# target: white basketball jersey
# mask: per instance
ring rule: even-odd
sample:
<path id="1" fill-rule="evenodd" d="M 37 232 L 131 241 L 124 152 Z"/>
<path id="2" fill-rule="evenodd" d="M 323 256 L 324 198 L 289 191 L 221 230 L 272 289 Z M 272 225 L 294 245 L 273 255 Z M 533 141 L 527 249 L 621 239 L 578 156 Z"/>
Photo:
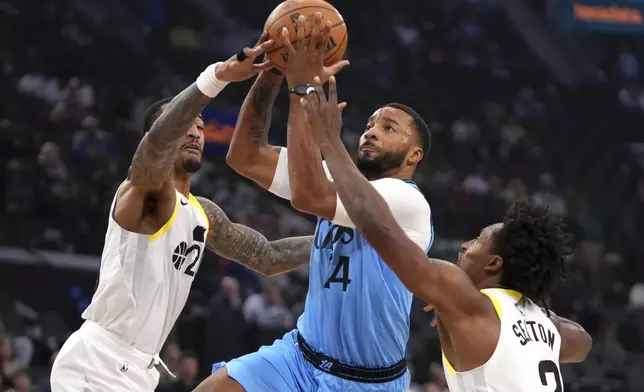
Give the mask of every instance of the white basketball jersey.
<path id="1" fill-rule="evenodd" d="M 450 392 L 563 392 L 563 384 L 559 368 L 559 358 L 561 338 L 556 328 L 540 307 L 516 291 L 501 289 L 484 289 L 483 293 L 490 297 L 501 321 L 501 329 L 498 343 L 493 355 L 484 365 L 466 372 L 456 372 L 443 354 L 443 363 L 446 377 Z"/>
<path id="2" fill-rule="evenodd" d="M 83 319 L 94 321 L 107 330 L 117 335 L 125 342 L 144 353 L 155 355 L 159 353 L 173 326 L 186 303 L 194 277 L 199 268 L 204 251 L 209 222 L 202 207 L 191 193 L 187 199 L 176 190 L 176 204 L 172 216 L 158 232 L 152 235 L 143 235 L 130 232 L 120 227 L 113 218 L 116 196 L 112 204 L 102 257 L 97 288 L 90 305 L 82 314 Z"/>

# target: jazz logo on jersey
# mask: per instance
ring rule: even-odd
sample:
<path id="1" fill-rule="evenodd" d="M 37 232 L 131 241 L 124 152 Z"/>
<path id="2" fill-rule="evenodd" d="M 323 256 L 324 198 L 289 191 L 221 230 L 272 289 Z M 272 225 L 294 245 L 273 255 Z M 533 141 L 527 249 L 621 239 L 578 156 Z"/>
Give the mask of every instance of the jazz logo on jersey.
<path id="1" fill-rule="evenodd" d="M 196 255 L 191 263 L 187 267 L 184 272 L 187 275 L 194 276 L 196 271 L 195 266 L 199 261 L 202 255 L 205 242 L 206 227 L 198 226 L 193 231 L 192 237 L 193 243 L 189 248 L 188 245 L 185 241 L 181 241 L 175 248 L 173 252 L 172 259 L 173 265 L 176 270 L 181 270 L 189 255 L 196 251 Z"/>

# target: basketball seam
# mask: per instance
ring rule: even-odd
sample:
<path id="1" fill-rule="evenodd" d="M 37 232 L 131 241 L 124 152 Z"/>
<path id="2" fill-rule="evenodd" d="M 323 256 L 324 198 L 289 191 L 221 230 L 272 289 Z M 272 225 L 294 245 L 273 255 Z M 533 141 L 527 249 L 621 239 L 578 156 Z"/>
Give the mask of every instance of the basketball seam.
<path id="1" fill-rule="evenodd" d="M 274 52 L 282 49 L 286 47 L 283 44 L 282 46 L 268 50 L 266 53 L 269 54 L 275 53 Z M 331 26 L 332 29 L 336 27 L 344 25 L 345 23 L 346 22 L 342 21 Z M 346 31 L 344 37 L 341 43 L 343 43 L 346 39 L 347 35 Z M 297 42 L 297 39 L 291 41 L 292 44 Z M 310 34 L 306 36 L 304 37 L 309 39 L 310 35 Z M 338 50 L 341 44 L 336 48 L 336 52 Z"/>
<path id="2" fill-rule="evenodd" d="M 333 57 L 335 54 L 342 46 L 346 40 L 348 35 L 348 32 L 345 32 L 344 36 L 341 42 L 339 43 L 334 51 L 328 57 L 329 58 Z M 327 56 L 325 56 L 325 60 L 327 59 Z"/>
<path id="3" fill-rule="evenodd" d="M 316 8 L 334 11 L 339 14 L 339 13 L 336 8 L 331 8 L 320 6 L 302 6 L 304 7 L 300 7 L 293 9 L 289 10 L 279 15 L 271 25 L 267 28 L 265 30 L 270 32 L 270 31 L 274 25 L 278 23 L 281 18 L 286 15 L 302 9 L 312 8 Z"/>

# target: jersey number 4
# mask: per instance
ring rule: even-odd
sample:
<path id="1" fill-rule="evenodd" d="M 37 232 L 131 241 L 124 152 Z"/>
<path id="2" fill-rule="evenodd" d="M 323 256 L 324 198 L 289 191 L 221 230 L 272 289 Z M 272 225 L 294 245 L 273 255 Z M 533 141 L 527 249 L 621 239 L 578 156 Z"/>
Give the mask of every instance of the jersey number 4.
<path id="1" fill-rule="evenodd" d="M 563 392 L 563 384 L 559 369 L 556 363 L 550 360 L 544 360 L 539 363 L 538 369 L 541 383 L 545 386 L 548 386 L 547 373 L 553 374 L 555 381 L 555 389 L 551 392 Z"/>
<path id="2" fill-rule="evenodd" d="M 340 256 L 339 260 L 334 269 L 330 277 L 326 281 L 324 287 L 328 289 L 330 288 L 331 283 L 341 283 L 343 286 L 343 291 L 347 291 L 348 286 L 351 282 L 351 279 L 349 277 L 349 272 L 350 258 L 346 256 Z"/>

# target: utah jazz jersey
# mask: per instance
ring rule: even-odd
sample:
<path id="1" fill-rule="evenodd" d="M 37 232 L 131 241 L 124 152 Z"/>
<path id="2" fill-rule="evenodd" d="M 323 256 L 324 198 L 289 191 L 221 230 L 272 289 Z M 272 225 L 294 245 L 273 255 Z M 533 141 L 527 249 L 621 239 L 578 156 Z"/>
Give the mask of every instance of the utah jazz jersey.
<path id="1" fill-rule="evenodd" d="M 559 332 L 540 307 L 516 291 L 501 289 L 486 289 L 481 291 L 492 300 L 501 323 L 500 335 L 495 351 L 485 364 L 475 369 L 464 372 L 456 372 L 444 355 L 443 364 L 450 392 L 563 392 L 563 383 L 559 368 L 559 359 L 561 340 Z"/>
<path id="2" fill-rule="evenodd" d="M 152 355 L 158 354 L 186 302 L 195 275 L 199 268 L 204 251 L 209 222 L 199 202 L 190 194 L 188 198 L 176 191 L 176 204 L 171 217 L 159 231 L 151 236 L 130 232 L 120 227 L 113 217 L 116 196 L 112 204 L 101 262 L 98 286 L 90 305 L 82 314 L 83 319 L 92 320 L 107 330 L 119 336 L 124 342 L 145 353 Z"/>
<path id="3" fill-rule="evenodd" d="M 311 254 L 308 292 L 304 312 L 298 321 L 298 330 L 306 341 L 316 350 L 346 364 L 373 368 L 390 366 L 404 358 L 409 332 L 409 314 L 413 296 L 375 251 L 355 228 L 343 227 L 320 218 L 316 227 Z M 398 180 L 394 180 L 394 186 L 414 188 L 413 200 L 405 200 L 411 204 L 404 215 L 426 214 L 425 226 L 420 232 L 426 233 L 419 246 L 428 251 L 434 238 L 429 206 L 415 184 L 410 181 L 406 184 Z M 396 216 L 396 210 L 389 199 L 391 209 L 399 224 L 405 229 L 405 217 Z"/>

